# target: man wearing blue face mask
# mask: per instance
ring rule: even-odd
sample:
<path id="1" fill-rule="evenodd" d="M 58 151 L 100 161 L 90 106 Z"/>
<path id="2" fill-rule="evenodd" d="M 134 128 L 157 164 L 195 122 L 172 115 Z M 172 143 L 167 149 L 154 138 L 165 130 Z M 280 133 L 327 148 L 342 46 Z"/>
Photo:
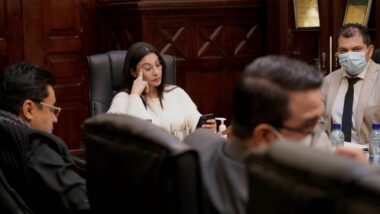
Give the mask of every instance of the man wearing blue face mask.
<path id="1" fill-rule="evenodd" d="M 336 56 L 338 57 L 341 68 L 326 76 L 324 84 L 322 88 L 325 111 L 325 129 L 330 132 L 333 123 L 337 123 L 342 124 L 342 129 L 345 135 L 345 141 L 360 144 L 367 144 L 368 138 L 372 123 L 380 121 L 380 115 L 375 112 L 379 109 L 380 101 L 380 66 L 371 60 L 374 48 L 371 42 L 369 34 L 366 28 L 358 24 L 348 24 L 341 27 L 338 36 L 338 46 Z"/>

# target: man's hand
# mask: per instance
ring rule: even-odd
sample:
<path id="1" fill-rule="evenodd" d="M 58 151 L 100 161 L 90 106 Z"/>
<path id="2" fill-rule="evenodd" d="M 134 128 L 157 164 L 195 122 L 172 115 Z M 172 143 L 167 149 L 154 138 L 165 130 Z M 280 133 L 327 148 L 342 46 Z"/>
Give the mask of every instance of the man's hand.
<path id="1" fill-rule="evenodd" d="M 357 149 L 341 147 L 337 147 L 335 150 L 335 154 L 342 155 L 353 159 L 365 164 L 369 165 L 369 162 L 365 154 L 361 149 Z"/>

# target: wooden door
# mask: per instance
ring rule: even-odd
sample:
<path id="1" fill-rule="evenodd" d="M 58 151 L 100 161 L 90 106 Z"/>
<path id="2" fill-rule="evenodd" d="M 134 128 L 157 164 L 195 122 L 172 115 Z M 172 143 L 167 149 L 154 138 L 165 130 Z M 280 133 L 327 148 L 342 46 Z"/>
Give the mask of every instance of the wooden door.
<path id="1" fill-rule="evenodd" d="M 2 72 L 3 68 L 9 65 L 20 61 L 23 59 L 24 55 L 23 43 L 22 14 L 21 0 L 0 0 L 0 68 Z"/>
<path id="2" fill-rule="evenodd" d="M 82 40 L 81 10 L 82 6 L 80 0 L 66 0 L 62 1 L 52 0 L 28 0 L 23 2 L 23 9 L 25 61 L 42 66 L 42 67 L 51 71 L 57 80 L 55 87 L 57 102 L 57 106 L 62 107 L 62 112 L 55 127 L 54 133 L 63 138 L 70 149 L 78 148 L 81 136 L 80 125 L 87 115 L 87 99 L 85 86 L 86 76 L 86 71 L 85 60 L 83 56 Z"/>

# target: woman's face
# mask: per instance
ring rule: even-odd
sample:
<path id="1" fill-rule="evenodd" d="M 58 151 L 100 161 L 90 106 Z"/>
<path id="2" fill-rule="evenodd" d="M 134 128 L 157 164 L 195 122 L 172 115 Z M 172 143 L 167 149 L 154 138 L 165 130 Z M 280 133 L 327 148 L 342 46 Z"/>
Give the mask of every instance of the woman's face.
<path id="1" fill-rule="evenodd" d="M 150 53 L 147 55 L 137 64 L 136 69 L 138 73 L 137 72 L 137 76 L 141 71 L 143 74 L 143 79 L 148 82 L 150 88 L 151 87 L 156 87 L 160 85 L 161 84 L 162 74 L 162 66 L 157 55 L 154 53 Z"/>

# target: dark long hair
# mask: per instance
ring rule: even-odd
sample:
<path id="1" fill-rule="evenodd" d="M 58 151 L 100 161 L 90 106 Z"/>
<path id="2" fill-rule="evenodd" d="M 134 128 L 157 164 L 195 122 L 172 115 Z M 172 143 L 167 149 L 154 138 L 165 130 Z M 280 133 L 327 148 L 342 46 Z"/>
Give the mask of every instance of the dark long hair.
<path id="1" fill-rule="evenodd" d="M 123 74 L 124 80 L 123 86 L 123 90 L 130 93 L 134 82 L 135 78 L 132 74 L 133 71 L 136 71 L 136 67 L 139 62 L 147 55 L 154 52 L 157 56 L 161 65 L 162 65 L 162 69 L 161 84 L 157 88 L 158 95 L 160 100 L 161 106 L 162 108 L 162 103 L 163 93 L 165 88 L 166 76 L 166 64 L 163 58 L 156 48 L 155 48 L 150 44 L 143 42 L 137 42 L 128 49 L 124 64 Z M 145 106 L 145 102 L 143 98 L 144 104 Z"/>

